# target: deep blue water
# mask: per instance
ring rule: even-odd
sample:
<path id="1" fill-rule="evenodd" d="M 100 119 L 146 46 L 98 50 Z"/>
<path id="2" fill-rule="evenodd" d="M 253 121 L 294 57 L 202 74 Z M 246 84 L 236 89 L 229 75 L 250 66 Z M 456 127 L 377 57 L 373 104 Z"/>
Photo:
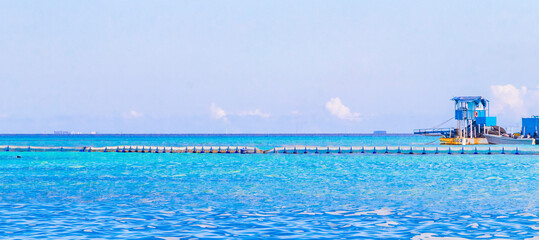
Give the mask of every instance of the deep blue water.
<path id="1" fill-rule="evenodd" d="M 370 154 L 303 154 L 295 155 L 273 154 L 184 154 L 53 152 L 0 152 L 0 239 L 63 239 L 86 238 L 120 239 L 259 238 L 352 238 L 435 239 L 441 237 L 472 239 L 525 239 L 539 236 L 539 180 L 539 157 L 527 155 L 392 155 Z M 415 145 L 432 143 L 436 138 L 412 136 L 332 136 L 318 137 L 308 136 L 276 137 L 254 136 L 38 136 L 0 136 L 0 145 L 68 146 L 147 145 L 175 146 L 196 145 L 247 145 L 265 149 L 286 145 L 350 146 L 371 145 Z"/>

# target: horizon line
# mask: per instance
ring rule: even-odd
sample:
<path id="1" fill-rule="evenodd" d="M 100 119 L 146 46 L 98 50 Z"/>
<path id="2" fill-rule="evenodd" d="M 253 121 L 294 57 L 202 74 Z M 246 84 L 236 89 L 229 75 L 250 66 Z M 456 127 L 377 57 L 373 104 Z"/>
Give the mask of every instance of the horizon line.
<path id="1" fill-rule="evenodd" d="M 158 135 L 181 136 L 406 136 L 415 135 L 412 133 L 59 133 L 0 133 L 0 136 L 13 136 L 30 135 L 53 136 L 130 136 L 154 136 Z"/>

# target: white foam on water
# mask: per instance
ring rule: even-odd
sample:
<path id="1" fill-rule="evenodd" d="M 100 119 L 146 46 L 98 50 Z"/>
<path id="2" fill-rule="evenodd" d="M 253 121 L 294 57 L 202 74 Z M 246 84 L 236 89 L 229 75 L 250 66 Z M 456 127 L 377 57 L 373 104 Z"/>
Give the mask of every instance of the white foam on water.
<path id="1" fill-rule="evenodd" d="M 378 215 L 383 216 L 392 215 L 393 213 L 391 209 L 387 208 L 383 207 L 385 208 L 383 208 L 376 210 L 372 211 L 372 213 L 374 213 Z"/>
<path id="2" fill-rule="evenodd" d="M 473 223 L 468 225 L 467 226 L 467 227 L 476 228 L 478 228 L 479 224 L 477 223 Z"/>
<path id="3" fill-rule="evenodd" d="M 195 226 L 203 228 L 217 228 L 216 226 L 204 224 L 194 224 L 190 226 Z"/>
<path id="4" fill-rule="evenodd" d="M 157 238 L 165 240 L 180 240 L 180 237 L 155 237 Z"/>
<path id="5" fill-rule="evenodd" d="M 323 213 L 317 213 L 304 211 L 297 214 L 308 215 L 312 215 L 310 216 L 315 215 L 320 215 Z"/>
<path id="6" fill-rule="evenodd" d="M 135 218 L 125 217 L 123 218 L 117 218 L 116 220 L 120 221 L 123 220 L 133 220 L 144 221 L 147 219 Z"/>
<path id="7" fill-rule="evenodd" d="M 488 234 L 484 234 L 486 235 L 482 235 L 475 238 L 492 238 L 492 235 Z"/>
<path id="8" fill-rule="evenodd" d="M 383 208 L 371 211 L 358 212 L 350 214 L 344 215 L 345 216 L 359 216 L 364 215 L 375 214 L 381 216 L 393 215 L 393 211 L 389 208 L 383 207 Z"/>
<path id="9" fill-rule="evenodd" d="M 345 215 L 343 216 L 356 216 L 367 215 L 370 213 L 368 212 L 358 212 L 354 213 Z"/>
<path id="10" fill-rule="evenodd" d="M 206 212 L 210 212 L 210 211 L 214 210 L 211 206 L 207 208 L 198 209 L 198 210 Z"/>
<path id="11" fill-rule="evenodd" d="M 274 215 L 267 214 L 255 213 L 245 213 L 242 215 L 249 216 L 261 217 L 276 216 Z M 217 215 L 220 216 L 222 215 Z"/>
<path id="12" fill-rule="evenodd" d="M 412 237 L 412 240 L 467 240 L 466 238 L 454 237 L 439 237 L 435 236 L 438 234 L 430 233 L 422 233 L 422 234 Z"/>
<path id="13" fill-rule="evenodd" d="M 536 215 L 529 213 L 521 213 L 516 215 L 518 216 L 533 217 L 538 217 Z"/>
<path id="14" fill-rule="evenodd" d="M 399 223 L 393 221 L 389 221 L 385 223 L 376 224 L 376 226 L 389 227 L 393 227 L 393 225 L 399 225 Z"/>
<path id="15" fill-rule="evenodd" d="M 326 214 L 333 215 L 344 215 L 342 214 L 349 212 L 347 211 L 336 211 L 332 212 L 325 212 Z"/>

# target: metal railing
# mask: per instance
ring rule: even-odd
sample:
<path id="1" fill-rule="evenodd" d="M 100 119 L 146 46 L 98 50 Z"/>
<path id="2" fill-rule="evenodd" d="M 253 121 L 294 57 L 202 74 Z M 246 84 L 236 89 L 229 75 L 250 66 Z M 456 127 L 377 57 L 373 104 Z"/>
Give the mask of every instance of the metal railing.
<path id="1" fill-rule="evenodd" d="M 428 128 L 424 129 L 414 129 L 414 134 L 426 135 L 433 134 L 448 135 L 456 129 L 453 128 Z"/>

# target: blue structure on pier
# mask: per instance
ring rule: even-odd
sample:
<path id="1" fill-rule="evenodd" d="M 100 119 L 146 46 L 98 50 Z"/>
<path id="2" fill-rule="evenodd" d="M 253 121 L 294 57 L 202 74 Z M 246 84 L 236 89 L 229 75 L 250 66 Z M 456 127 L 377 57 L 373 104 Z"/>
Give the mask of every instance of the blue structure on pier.
<path id="1" fill-rule="evenodd" d="M 461 96 L 457 97 L 453 97 L 451 100 L 455 102 L 454 112 L 455 111 L 454 119 L 457 120 L 457 128 L 441 128 L 419 129 L 414 130 L 414 134 L 437 134 L 442 135 L 446 138 L 453 138 L 457 137 L 472 138 L 481 136 L 489 127 L 495 126 L 497 121 L 496 117 L 490 117 L 489 101 L 481 96 Z"/>
<path id="2" fill-rule="evenodd" d="M 479 126 L 496 126 L 496 117 L 491 117 L 489 109 L 489 101 L 481 96 L 465 96 L 461 97 L 455 97 L 450 100 L 455 101 L 455 119 L 462 121 L 472 121 L 471 124 L 475 124 Z"/>
<path id="3" fill-rule="evenodd" d="M 533 137 L 538 137 L 534 135 L 539 131 L 539 116 L 533 116 L 530 118 L 522 118 L 522 130 L 521 135 L 523 136 L 527 136 L 528 134 Z"/>
<path id="4" fill-rule="evenodd" d="M 457 120 L 457 135 L 463 137 L 475 137 L 480 136 L 482 132 L 484 132 L 487 127 L 495 126 L 497 121 L 496 122 L 496 117 L 491 117 L 489 107 L 489 101 L 481 96 L 463 96 L 450 99 L 455 101 L 455 120 Z"/>

